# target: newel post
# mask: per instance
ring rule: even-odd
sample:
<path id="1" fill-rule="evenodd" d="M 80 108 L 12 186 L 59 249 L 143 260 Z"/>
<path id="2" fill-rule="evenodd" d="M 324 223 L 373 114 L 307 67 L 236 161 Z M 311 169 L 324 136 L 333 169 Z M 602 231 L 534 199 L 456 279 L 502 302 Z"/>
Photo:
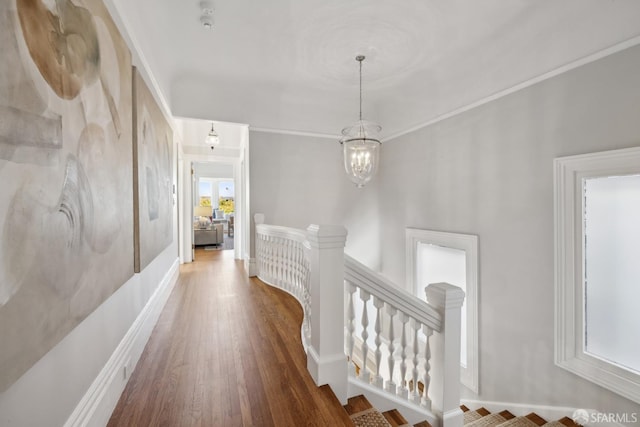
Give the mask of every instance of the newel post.
<path id="1" fill-rule="evenodd" d="M 443 317 L 443 329 L 441 333 L 433 334 L 431 338 L 433 361 L 431 395 L 434 412 L 440 417 L 442 427 L 463 427 L 463 413 L 460 407 L 460 378 L 461 326 L 461 309 L 465 295 L 462 289 L 447 283 L 435 283 L 427 286 L 426 293 L 428 302 L 436 307 Z"/>
<path id="2" fill-rule="evenodd" d="M 311 248 L 310 252 L 311 342 L 307 350 L 307 367 L 317 386 L 328 384 L 342 404 L 347 404 L 347 360 L 344 349 L 344 253 L 347 231 L 343 226 L 321 225 L 310 225 L 307 229 L 307 238 Z"/>

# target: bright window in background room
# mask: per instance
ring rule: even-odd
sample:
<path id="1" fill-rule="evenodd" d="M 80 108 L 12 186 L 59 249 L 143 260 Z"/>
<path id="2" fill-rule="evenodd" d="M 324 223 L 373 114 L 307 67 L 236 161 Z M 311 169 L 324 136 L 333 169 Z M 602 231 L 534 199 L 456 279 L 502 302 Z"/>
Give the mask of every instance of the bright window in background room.
<path id="1" fill-rule="evenodd" d="M 234 191 L 234 181 L 221 181 L 218 183 L 219 205 L 219 209 L 221 209 L 227 214 L 235 212 Z"/>
<path id="2" fill-rule="evenodd" d="M 640 373 L 640 174 L 630 176 L 611 176 L 585 179 L 583 204 L 584 246 L 585 328 L 584 343 L 587 353 Z"/>
<path id="3" fill-rule="evenodd" d="M 473 235 L 406 228 L 407 279 L 412 289 L 408 290 L 421 299 L 426 301 L 425 288 L 430 283 L 445 282 L 461 288 L 465 293 L 465 297 L 461 312 L 461 369 L 460 373 L 461 383 L 478 394 L 478 330 L 477 317 L 478 257 L 478 237 Z"/>
<path id="4" fill-rule="evenodd" d="M 199 181 L 198 189 L 199 193 L 198 192 L 199 198 L 199 206 L 210 207 L 212 206 L 212 184 L 210 180 L 206 180 L 201 178 Z"/>
<path id="5" fill-rule="evenodd" d="M 640 147 L 636 148 L 565 157 L 555 159 L 555 217 L 556 327 L 555 364 L 640 404 L 640 282 Z"/>

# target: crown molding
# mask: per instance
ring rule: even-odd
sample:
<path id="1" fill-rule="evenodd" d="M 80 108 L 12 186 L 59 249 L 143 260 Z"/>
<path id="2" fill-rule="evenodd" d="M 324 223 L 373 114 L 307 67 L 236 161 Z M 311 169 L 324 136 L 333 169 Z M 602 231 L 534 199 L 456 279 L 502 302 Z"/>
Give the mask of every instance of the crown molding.
<path id="1" fill-rule="evenodd" d="M 404 130 L 385 137 L 382 142 L 387 142 L 402 136 L 450 118 L 498 99 L 516 92 L 538 83 L 611 55 L 640 44 L 640 35 L 576 60 L 555 69 L 496 93 L 482 99 L 466 105 Z"/>
<path id="2" fill-rule="evenodd" d="M 340 135 L 321 133 L 290 130 L 279 129 L 265 128 L 253 127 L 249 126 L 249 131 L 254 132 L 272 133 L 279 134 L 298 136 L 313 137 L 329 139 L 338 140 L 340 139 Z"/>
<path id="3" fill-rule="evenodd" d="M 627 40 L 578 59 L 545 73 L 500 91 L 474 102 L 470 103 L 421 123 L 383 137 L 382 142 L 389 142 L 402 136 L 432 125 L 463 113 L 491 102 L 541 82 L 577 68 L 640 44 L 640 34 Z M 329 134 L 310 132 L 268 128 L 250 127 L 250 131 L 291 135 L 323 138 L 330 139 L 339 140 L 340 136 Z"/>

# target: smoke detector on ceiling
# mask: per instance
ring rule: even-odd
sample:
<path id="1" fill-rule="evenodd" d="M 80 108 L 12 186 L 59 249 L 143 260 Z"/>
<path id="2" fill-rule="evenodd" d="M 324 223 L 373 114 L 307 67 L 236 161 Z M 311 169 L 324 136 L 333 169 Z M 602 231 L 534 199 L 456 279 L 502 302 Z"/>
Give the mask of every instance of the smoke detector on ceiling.
<path id="1" fill-rule="evenodd" d="M 200 20 L 201 25 L 207 29 L 213 29 L 213 11 L 214 11 L 212 2 L 208 1 L 200 1 L 200 7 L 201 11 Z"/>

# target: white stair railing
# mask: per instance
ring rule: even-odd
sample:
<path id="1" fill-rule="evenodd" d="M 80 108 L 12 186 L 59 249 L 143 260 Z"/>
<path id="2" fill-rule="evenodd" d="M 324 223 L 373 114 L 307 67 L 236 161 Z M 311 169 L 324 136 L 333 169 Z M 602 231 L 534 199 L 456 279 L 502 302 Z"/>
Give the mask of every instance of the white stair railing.
<path id="1" fill-rule="evenodd" d="M 306 352 L 310 336 L 310 293 L 309 256 L 310 248 L 304 231 L 290 228 L 257 224 L 255 246 L 258 276 L 262 281 L 289 293 L 299 301 L 303 308 L 303 319 L 301 331 L 302 342 Z"/>
<path id="2" fill-rule="evenodd" d="M 391 396 L 391 403 L 404 405 L 401 411 L 410 422 L 411 410 L 416 420 L 435 415 L 435 422 L 447 426 L 462 426 L 462 414 L 459 408 L 459 377 L 461 308 L 465 293 L 460 289 L 445 283 L 431 284 L 426 288 L 428 303 L 399 288 L 389 280 L 345 254 L 345 297 L 348 302 L 346 324 L 348 358 L 359 366 L 360 370 L 350 369 L 350 389 L 367 395 L 368 400 L 384 399 L 384 395 Z M 375 349 L 375 357 L 370 359 L 372 345 Z M 443 333 L 447 324 L 447 334 Z"/>
<path id="3" fill-rule="evenodd" d="M 460 312 L 465 293 L 457 287 L 444 283 L 432 284 L 425 288 L 429 304 L 404 291 L 385 278 L 344 253 L 346 230 L 340 226 L 310 226 L 305 230 L 264 224 L 264 215 L 256 214 L 255 252 L 258 277 L 264 282 L 289 292 L 301 303 L 304 313 L 301 335 L 308 362 L 307 367 L 317 385 L 329 384 L 340 401 L 345 403 L 348 396 L 363 394 L 380 410 L 398 408 L 412 424 L 425 419 L 435 426 L 460 427 L 463 419 L 460 407 Z"/>

